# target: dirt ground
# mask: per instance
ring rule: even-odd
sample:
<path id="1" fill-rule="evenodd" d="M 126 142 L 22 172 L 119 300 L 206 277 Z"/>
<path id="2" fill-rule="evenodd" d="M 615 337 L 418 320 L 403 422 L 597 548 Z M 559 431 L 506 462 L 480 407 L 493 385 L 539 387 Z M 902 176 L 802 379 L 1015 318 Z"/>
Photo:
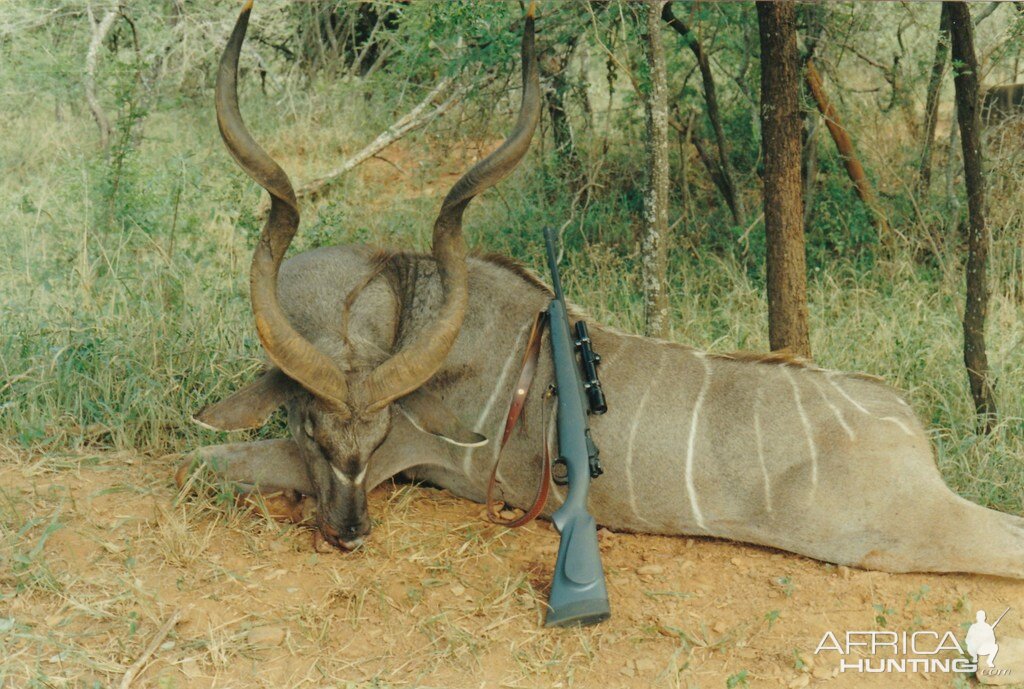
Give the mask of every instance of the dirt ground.
<path id="1" fill-rule="evenodd" d="M 957 674 L 838 674 L 839 654 L 813 651 L 827 630 L 841 637 L 848 630 L 953 630 L 961 640 L 975 610 L 1010 611 L 998 629 L 1001 635 L 1024 636 L 1024 582 L 975 576 L 896 575 L 839 568 L 786 553 L 714 540 L 602 533 L 601 548 L 613 610 L 611 621 L 586 629 L 546 630 L 541 627 L 543 604 L 555 557 L 557 535 L 546 522 L 511 531 L 484 522 L 481 507 L 435 489 L 387 484 L 372 493 L 370 510 L 377 523 L 368 544 L 355 553 L 316 552 L 309 529 L 270 521 L 217 496 L 177 498 L 169 461 L 122 454 L 45 458 L 0 453 L 0 658 L 0 686 L 117 686 L 131 665 L 146 658 L 132 686 L 173 687 L 793 687 L 967 687 L 976 681 Z M 175 614 L 181 618 L 164 638 L 157 632 Z"/>

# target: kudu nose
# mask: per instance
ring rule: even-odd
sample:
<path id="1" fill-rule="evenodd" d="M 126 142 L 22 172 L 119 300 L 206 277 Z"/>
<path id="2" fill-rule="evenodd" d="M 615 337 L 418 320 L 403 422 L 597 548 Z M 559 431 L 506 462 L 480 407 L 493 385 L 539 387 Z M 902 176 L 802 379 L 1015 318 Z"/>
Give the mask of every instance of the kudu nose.
<path id="1" fill-rule="evenodd" d="M 325 540 L 333 546 L 339 549 L 350 551 L 357 549 L 364 543 L 365 537 L 370 531 L 368 524 L 362 522 L 343 526 L 340 530 L 325 522 L 320 524 L 320 530 Z"/>
<path id="2" fill-rule="evenodd" d="M 355 525 L 349 525 L 344 527 L 340 538 L 341 544 L 344 548 L 351 551 L 356 549 L 362 545 L 364 541 L 364 537 L 368 531 L 364 524 L 360 523 Z"/>

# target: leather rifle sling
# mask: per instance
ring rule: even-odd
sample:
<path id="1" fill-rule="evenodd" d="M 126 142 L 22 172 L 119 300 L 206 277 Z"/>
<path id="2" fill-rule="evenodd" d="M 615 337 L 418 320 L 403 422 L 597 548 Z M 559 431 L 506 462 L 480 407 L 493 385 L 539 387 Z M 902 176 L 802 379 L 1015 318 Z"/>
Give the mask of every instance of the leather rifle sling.
<path id="1" fill-rule="evenodd" d="M 523 411 L 528 393 L 536 371 L 543 332 L 548 317 L 547 310 L 539 312 L 534 321 L 524 356 L 520 374 L 515 386 L 497 456 L 488 481 L 486 504 L 487 517 L 493 523 L 512 528 L 523 526 L 538 516 L 546 503 L 550 488 L 551 466 L 542 402 L 542 426 L 543 466 L 541 480 L 532 506 L 520 517 L 510 520 L 503 519 L 495 508 L 493 496 L 497 483 L 497 473 L 504 449 Z"/>

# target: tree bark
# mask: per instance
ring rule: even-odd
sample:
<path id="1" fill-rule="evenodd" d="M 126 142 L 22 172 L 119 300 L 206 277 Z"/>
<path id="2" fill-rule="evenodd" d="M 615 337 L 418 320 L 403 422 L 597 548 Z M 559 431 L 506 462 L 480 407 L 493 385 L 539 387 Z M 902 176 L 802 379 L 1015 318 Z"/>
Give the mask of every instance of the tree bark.
<path id="1" fill-rule="evenodd" d="M 689 187 L 689 144 L 693 127 L 694 113 L 689 113 L 683 124 L 683 130 L 677 132 L 679 163 L 679 178 L 677 184 L 680 194 L 680 215 L 689 223 L 691 219 L 691 203 Z"/>
<path id="2" fill-rule="evenodd" d="M 989 241 L 985 220 L 985 184 L 980 132 L 978 64 L 973 41 L 973 26 L 968 6 L 961 2 L 945 2 L 944 6 L 948 12 L 951 37 L 952 59 L 958 67 L 954 78 L 958 121 L 960 129 L 968 207 L 968 257 L 966 269 L 966 301 L 963 325 L 964 337 L 964 360 L 980 428 L 985 434 L 991 431 L 996 421 L 996 406 L 985 346 L 984 331 L 988 303 L 987 258 Z"/>
<path id="3" fill-rule="evenodd" d="M 668 106 L 665 58 L 661 32 L 661 16 L 664 0 L 650 0 L 648 4 L 644 35 L 644 53 L 651 73 L 644 100 L 646 114 L 648 186 L 644 203 L 644 227 L 641 247 L 645 331 L 648 336 L 666 337 L 668 333 L 667 257 L 669 168 L 668 161 Z"/>
<path id="4" fill-rule="evenodd" d="M 918 179 L 918 195 L 927 194 L 930 187 L 933 155 L 933 146 L 937 121 L 939 94 L 949 49 L 949 15 L 945 4 L 943 4 L 940 14 L 939 34 L 936 43 L 930 78 L 927 91 L 924 128 L 924 134 Z"/>
<path id="5" fill-rule="evenodd" d="M 887 241 L 890 234 L 888 223 L 880 208 L 864 169 L 857 156 L 849 133 L 840 121 L 838 113 L 825 93 L 821 78 L 814 65 L 813 60 L 807 59 L 805 65 L 805 79 L 809 90 L 815 101 L 836 146 L 838 153 L 843 160 L 850 179 L 854 186 L 858 196 L 868 209 L 881 240 Z"/>
<path id="6" fill-rule="evenodd" d="M 802 130 L 803 147 L 801 173 L 802 182 L 803 222 L 805 230 L 811 223 L 814 199 L 817 188 L 818 162 L 818 137 L 819 115 L 812 111 L 805 118 Z"/>
<path id="7" fill-rule="evenodd" d="M 89 18 L 91 29 L 91 38 L 86 57 L 84 91 L 89 108 L 97 124 L 100 134 L 100 148 L 105 151 L 108 147 L 111 133 L 111 127 L 109 119 L 104 112 L 96 94 L 96 71 L 99 51 L 105 39 L 118 15 L 118 9 L 109 9 L 99 22 L 95 22 L 90 7 Z"/>
<path id="8" fill-rule="evenodd" d="M 575 196 L 585 184 L 583 177 L 583 165 L 576 147 L 573 131 L 566 109 L 566 95 L 569 90 L 569 82 L 567 76 L 567 69 L 578 41 L 575 37 L 568 39 L 566 46 L 560 55 L 545 59 L 540 62 L 541 73 L 552 85 L 544 91 L 545 105 L 550 119 L 556 154 L 561 164 L 561 178 L 569 183 L 571 196 Z M 582 204 L 586 205 L 585 198 Z"/>
<path id="9" fill-rule="evenodd" d="M 765 155 L 764 176 L 764 217 L 767 247 L 766 264 L 770 348 L 774 350 L 786 349 L 807 359 L 811 357 L 806 289 L 806 265 L 801 196 L 801 129 L 799 109 L 800 60 L 797 49 L 795 10 L 795 2 L 757 2 L 757 8 L 761 47 L 761 127 Z"/>
<path id="10" fill-rule="evenodd" d="M 715 84 L 708 57 L 696 36 L 685 23 L 673 14 L 670 1 L 662 9 L 662 19 L 681 36 L 686 40 L 696 59 L 702 79 L 708 116 L 714 132 L 718 151 L 718 160 L 720 179 L 718 185 L 724 197 L 736 224 L 739 225 L 744 214 L 741 200 L 737 193 L 732 176 L 724 133 L 719 112 Z"/>

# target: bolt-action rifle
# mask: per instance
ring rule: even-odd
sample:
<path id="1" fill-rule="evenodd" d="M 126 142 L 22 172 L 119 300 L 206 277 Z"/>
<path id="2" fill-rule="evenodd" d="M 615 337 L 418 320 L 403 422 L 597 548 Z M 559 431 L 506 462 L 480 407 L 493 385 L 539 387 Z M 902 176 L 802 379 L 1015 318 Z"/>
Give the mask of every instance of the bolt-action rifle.
<path id="1" fill-rule="evenodd" d="M 607 408 L 596 370 L 601 358 L 593 351 L 586 325 L 583 321 L 576 321 L 575 330 L 571 330 L 559 278 L 555 245 L 556 238 L 551 228 L 544 229 L 548 261 L 552 276 L 554 296 L 548 308 L 548 314 L 558 407 L 557 424 L 559 456 L 552 467 L 556 483 L 569 484 L 565 502 L 550 518 L 561 536 L 545 622 L 546 627 L 597 623 L 610 617 L 610 608 L 599 551 L 595 519 L 588 513 L 587 504 L 590 481 L 602 474 L 598 449 L 592 440 L 587 418 L 588 413 L 603 414 Z"/>

